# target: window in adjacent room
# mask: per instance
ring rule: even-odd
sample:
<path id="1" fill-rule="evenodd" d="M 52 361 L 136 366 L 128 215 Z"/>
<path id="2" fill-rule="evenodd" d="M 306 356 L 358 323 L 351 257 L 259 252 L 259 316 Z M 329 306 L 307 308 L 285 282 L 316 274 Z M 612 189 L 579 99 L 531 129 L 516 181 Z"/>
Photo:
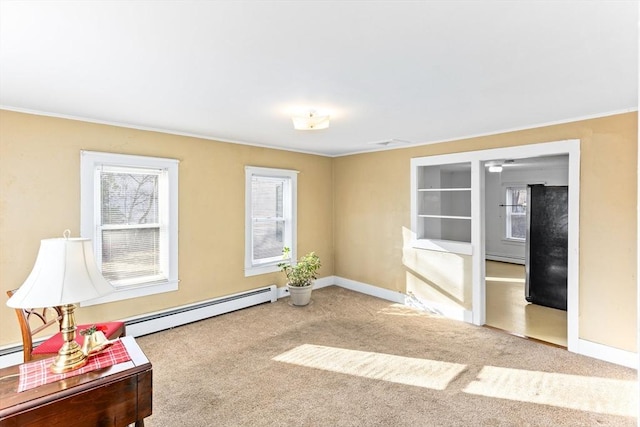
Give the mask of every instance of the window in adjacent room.
<path id="1" fill-rule="evenodd" d="M 505 219 L 506 224 L 505 231 L 505 238 L 509 240 L 521 241 L 524 242 L 526 238 L 526 217 L 527 195 L 527 188 L 518 186 L 520 187 L 506 187 L 505 207 L 506 211 Z"/>
<path id="2" fill-rule="evenodd" d="M 249 276 L 278 271 L 277 264 L 282 261 L 282 252 L 284 247 L 290 247 L 292 258 L 296 260 L 296 205 L 297 171 L 246 166 L 245 174 L 245 275 Z"/>
<path id="3" fill-rule="evenodd" d="M 178 242 L 177 238 L 178 204 L 178 160 L 170 159 L 83 151 L 81 155 L 81 235 L 92 239 L 96 261 L 103 275 L 118 291 L 92 303 L 114 301 L 176 290 L 178 286 Z"/>

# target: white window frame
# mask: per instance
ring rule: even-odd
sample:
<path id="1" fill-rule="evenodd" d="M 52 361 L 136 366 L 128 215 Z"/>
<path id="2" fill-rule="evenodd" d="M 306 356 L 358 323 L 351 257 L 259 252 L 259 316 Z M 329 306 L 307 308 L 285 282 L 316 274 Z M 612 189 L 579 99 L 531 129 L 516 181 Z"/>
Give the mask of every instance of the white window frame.
<path id="1" fill-rule="evenodd" d="M 178 290 L 178 160 L 174 159 L 96 152 L 82 150 L 81 155 L 81 236 L 92 240 L 96 262 L 100 268 L 102 258 L 101 229 L 99 222 L 101 202 L 100 183 L 100 169 L 104 168 L 125 170 L 152 171 L 159 174 L 159 202 L 161 233 L 160 245 L 161 251 L 160 261 L 165 274 L 161 277 L 153 277 L 146 281 L 124 281 L 115 285 L 116 291 L 101 298 L 85 302 L 80 305 L 86 306 L 140 297 L 174 291 Z"/>
<path id="2" fill-rule="evenodd" d="M 503 239 L 508 242 L 513 242 L 524 243 L 527 237 L 519 238 L 511 236 L 511 216 L 526 216 L 526 211 L 521 214 L 513 214 L 510 210 L 511 206 L 513 203 L 508 194 L 511 189 L 515 189 L 519 190 L 522 189 L 526 190 L 527 186 L 526 184 L 504 184 L 503 187 L 504 209 L 505 207 L 504 216 Z"/>
<path id="3" fill-rule="evenodd" d="M 265 259 L 258 262 L 254 262 L 253 257 L 253 226 L 252 203 L 252 180 L 254 176 L 269 178 L 285 178 L 289 180 L 288 192 L 286 188 L 283 193 L 284 215 L 285 230 L 284 231 L 284 246 L 291 248 L 291 255 L 292 259 L 297 259 L 296 253 L 297 243 L 297 179 L 298 171 L 285 169 L 280 169 L 250 166 L 245 166 L 245 260 L 244 271 L 246 277 L 275 272 L 279 270 L 277 264 L 283 261 L 281 257 Z"/>

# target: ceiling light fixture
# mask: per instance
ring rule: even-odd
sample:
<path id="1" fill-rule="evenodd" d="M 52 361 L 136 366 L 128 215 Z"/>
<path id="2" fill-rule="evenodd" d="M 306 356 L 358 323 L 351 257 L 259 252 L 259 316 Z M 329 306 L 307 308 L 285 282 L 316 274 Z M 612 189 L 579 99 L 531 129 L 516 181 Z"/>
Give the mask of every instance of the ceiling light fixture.
<path id="1" fill-rule="evenodd" d="M 502 165 L 490 165 L 488 171 L 489 169 L 489 172 L 497 173 L 502 172 L 503 168 Z"/>
<path id="2" fill-rule="evenodd" d="M 318 130 L 325 129 L 329 127 L 329 122 L 330 116 L 327 114 L 318 114 L 313 109 L 302 115 L 293 115 L 292 118 L 294 129 L 299 130 Z"/>

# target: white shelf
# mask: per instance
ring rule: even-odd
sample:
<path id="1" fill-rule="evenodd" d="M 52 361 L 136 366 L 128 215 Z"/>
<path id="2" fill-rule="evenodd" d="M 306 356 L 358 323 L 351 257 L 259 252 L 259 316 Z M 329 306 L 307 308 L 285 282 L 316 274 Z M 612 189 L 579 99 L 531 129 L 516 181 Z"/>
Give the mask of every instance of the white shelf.
<path id="1" fill-rule="evenodd" d="M 416 191 L 421 192 L 445 192 L 466 191 L 471 191 L 471 188 L 432 188 L 428 189 L 419 189 Z"/>
<path id="2" fill-rule="evenodd" d="M 436 215 L 418 214 L 419 219 L 420 218 L 429 218 L 450 219 L 471 220 L 471 216 L 454 216 L 440 215 Z"/>
<path id="3" fill-rule="evenodd" d="M 471 183 L 471 166 L 470 162 L 451 164 L 430 164 L 428 158 L 419 158 L 412 162 L 412 225 L 417 237 L 413 247 L 456 253 L 469 254 L 471 238 L 471 196 L 472 192 Z"/>
<path id="4" fill-rule="evenodd" d="M 473 255 L 473 248 L 471 243 L 453 241 L 433 239 L 417 239 L 412 242 L 412 246 L 416 248 L 431 250 L 442 252 L 455 253 L 465 255 Z"/>

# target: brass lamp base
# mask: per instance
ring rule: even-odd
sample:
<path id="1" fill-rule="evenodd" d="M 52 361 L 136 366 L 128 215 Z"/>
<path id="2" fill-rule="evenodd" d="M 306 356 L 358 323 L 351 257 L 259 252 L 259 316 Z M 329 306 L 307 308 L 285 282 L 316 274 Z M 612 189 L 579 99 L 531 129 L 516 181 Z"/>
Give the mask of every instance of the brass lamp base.
<path id="1" fill-rule="evenodd" d="M 87 356 L 83 353 L 81 348 L 75 340 L 70 342 L 66 342 L 59 351 L 54 361 L 50 366 L 50 370 L 55 373 L 62 373 L 74 370 L 84 366 L 87 362 Z"/>
<path id="2" fill-rule="evenodd" d="M 84 354 L 79 344 L 75 341 L 76 329 L 74 314 L 75 305 L 72 304 L 62 305 L 62 321 L 61 328 L 62 336 L 65 342 L 60 349 L 56 358 L 50 368 L 53 373 L 62 373 L 77 369 L 83 366 L 87 363 L 87 355 Z"/>

